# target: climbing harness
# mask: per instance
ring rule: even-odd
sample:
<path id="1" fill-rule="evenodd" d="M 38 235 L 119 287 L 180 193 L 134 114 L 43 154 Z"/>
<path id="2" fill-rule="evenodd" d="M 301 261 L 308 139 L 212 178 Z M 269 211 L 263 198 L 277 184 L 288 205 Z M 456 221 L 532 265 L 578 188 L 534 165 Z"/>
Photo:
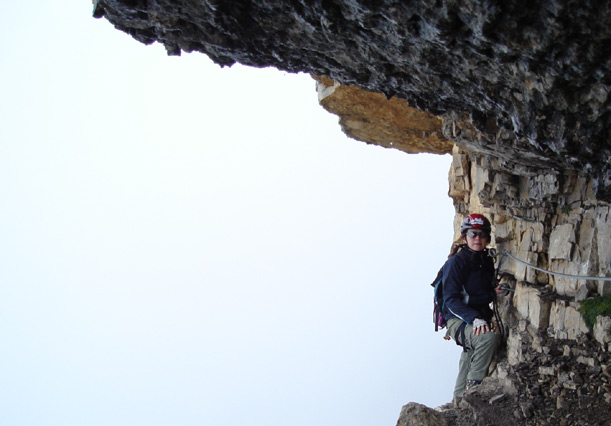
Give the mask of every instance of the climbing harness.
<path id="1" fill-rule="evenodd" d="M 501 318 L 501 316 L 498 307 L 498 303 L 496 293 L 493 302 L 493 309 L 494 315 L 497 325 L 499 329 L 500 344 L 503 349 L 506 345 L 506 330 Z"/>
<path id="2" fill-rule="evenodd" d="M 505 347 L 507 334 L 505 327 L 502 321 L 498 306 L 498 296 L 495 292 L 493 302 L 493 311 L 496 322 L 498 329 L 499 339 L 501 347 Z M 489 254 L 497 264 L 495 272 L 495 280 L 496 284 L 500 285 L 498 280 L 501 264 L 503 260 L 503 252 L 497 262 L 497 250 L 493 248 L 488 250 Z M 515 290 L 502 286 L 501 287 L 503 290 L 515 292 Z"/>

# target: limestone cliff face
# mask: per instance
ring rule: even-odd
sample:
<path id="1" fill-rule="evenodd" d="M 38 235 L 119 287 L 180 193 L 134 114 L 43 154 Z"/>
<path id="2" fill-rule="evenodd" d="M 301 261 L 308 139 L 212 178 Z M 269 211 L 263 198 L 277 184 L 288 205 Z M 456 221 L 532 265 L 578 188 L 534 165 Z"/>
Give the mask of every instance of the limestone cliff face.
<path id="1" fill-rule="evenodd" d="M 449 193 L 456 207 L 456 231 L 464 213 L 481 211 L 492 219 L 502 282 L 516 290 L 503 304 L 502 311 L 508 330 L 508 343 L 492 375 L 493 382 L 467 398 L 458 410 L 447 408 L 434 424 L 563 424 L 610 424 L 611 384 L 609 318 L 599 317 L 599 324 L 590 331 L 577 311 L 582 300 L 595 296 L 611 295 L 611 282 L 550 275 L 519 262 L 515 258 L 541 269 L 571 275 L 611 278 L 611 104 L 611 4 L 607 1 L 466 1 L 262 0 L 94 0 L 94 16 L 105 18 L 143 43 L 162 42 L 170 54 L 200 50 L 222 65 L 274 66 L 282 70 L 311 72 L 317 78 L 320 103 L 339 117 L 342 128 L 352 138 L 410 152 L 452 153 Z M 406 425 L 417 416 L 418 407 L 407 407 L 399 422 Z"/>
<path id="2" fill-rule="evenodd" d="M 602 277 L 611 277 L 611 217 L 609 204 L 597 198 L 593 189 L 596 180 L 573 170 L 534 169 L 520 166 L 499 169 L 497 159 L 457 143 L 452 150 L 453 160 L 450 172 L 450 194 L 456 207 L 455 240 L 460 239 L 459 224 L 466 212 L 481 212 L 491 218 L 494 225 L 492 245 L 497 248 L 501 282 L 515 290 L 504 302 L 501 310 L 507 331 L 507 346 L 501 355 L 492 376 L 497 381 L 482 392 L 489 399 L 502 396 L 505 405 L 500 401 L 493 407 L 470 394 L 463 404 L 464 410 L 477 414 L 459 415 L 446 413 L 454 424 L 514 424 L 515 420 L 535 424 L 557 424 L 543 419 L 559 419 L 572 412 L 574 422 L 593 415 L 582 408 L 600 405 L 606 406 L 605 416 L 598 416 L 592 424 L 610 422 L 611 385 L 609 387 L 611 339 L 608 317 L 600 317 L 593 330 L 589 330 L 578 310 L 580 301 L 596 295 L 611 295 L 611 282 L 556 276 L 535 269 L 508 256 L 504 252 L 535 267 L 567 275 Z M 336 103 L 327 98 L 336 96 L 337 89 L 321 100 L 325 107 L 336 113 L 351 116 L 354 109 L 363 112 L 367 107 L 367 97 L 361 94 L 346 100 L 346 94 L 340 94 Z M 382 102 L 363 114 L 367 118 L 368 130 L 373 135 L 388 134 L 376 127 L 386 128 L 388 115 Z M 407 425 L 420 416 L 418 406 L 408 405 L 398 423 Z M 442 131 L 448 139 L 452 139 L 457 123 L 441 120 Z M 410 152 L 392 141 L 384 144 Z M 341 98 L 342 107 L 335 110 L 328 107 L 337 104 Z M 319 86 L 329 87 L 329 83 L 321 79 Z M 347 134 L 352 133 L 345 122 L 344 128 Z M 393 108 L 392 98 L 387 107 Z M 515 411 L 512 406 L 524 407 Z"/>
<path id="3" fill-rule="evenodd" d="M 514 163 L 514 168 L 498 168 L 498 159 L 456 142 L 452 149 L 453 158 L 449 177 L 450 191 L 456 210 L 454 239 L 458 242 L 460 221 L 467 212 L 480 212 L 491 218 L 493 223 L 493 241 L 498 253 L 497 261 L 502 284 L 516 290 L 503 300 L 501 312 L 507 335 L 507 345 L 501 353 L 492 375 L 492 380 L 476 394 L 469 394 L 461 404 L 461 409 L 442 408 L 442 417 L 416 404 L 408 404 L 402 412 L 398 425 L 477 424 L 513 425 L 518 420 L 525 424 L 558 424 L 569 414 L 572 418 L 567 424 L 606 424 L 611 421 L 610 407 L 611 401 L 611 317 L 598 317 L 598 323 L 590 331 L 578 310 L 581 301 L 589 297 L 611 295 L 611 282 L 552 275 L 529 266 L 571 276 L 611 277 L 611 214 L 609 202 L 597 199 L 594 189 L 597 179 L 573 170 L 538 169 Z M 386 129 L 393 126 L 388 120 L 396 100 L 369 102 L 369 94 L 357 93 L 359 89 L 344 92 L 326 79 L 319 79 L 319 93 L 324 93 L 321 102 L 324 107 L 349 120 L 342 120 L 343 131 L 352 136 L 358 130 L 358 139 L 373 142 L 382 134 L 385 138 L 381 145 L 411 152 L 423 151 L 420 143 L 406 148 L 402 141 L 413 129 L 421 126 L 420 121 L 429 122 L 426 116 L 411 115 L 412 121 L 402 125 L 397 136 L 391 136 Z M 441 120 L 436 131 L 453 140 L 458 125 L 462 134 L 473 131 L 468 124 Z M 352 119 L 356 112 L 367 120 L 367 132 L 362 132 L 361 121 Z M 436 146 L 423 134 L 420 141 Z M 591 412 L 594 407 L 606 407 Z"/>

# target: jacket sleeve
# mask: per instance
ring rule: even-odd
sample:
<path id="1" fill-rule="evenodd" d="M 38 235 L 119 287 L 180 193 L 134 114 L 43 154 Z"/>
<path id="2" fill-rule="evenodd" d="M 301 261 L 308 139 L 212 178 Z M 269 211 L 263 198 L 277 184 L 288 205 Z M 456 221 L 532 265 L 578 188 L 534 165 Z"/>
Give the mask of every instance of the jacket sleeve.
<path id="1" fill-rule="evenodd" d="M 443 269 L 443 297 L 446 309 L 454 316 L 464 321 L 469 324 L 473 323 L 474 319 L 480 316 L 477 310 L 472 308 L 467 305 L 466 297 L 468 297 L 464 289 L 463 281 L 465 278 L 466 271 L 464 270 L 466 266 L 456 255 L 448 260 Z"/>

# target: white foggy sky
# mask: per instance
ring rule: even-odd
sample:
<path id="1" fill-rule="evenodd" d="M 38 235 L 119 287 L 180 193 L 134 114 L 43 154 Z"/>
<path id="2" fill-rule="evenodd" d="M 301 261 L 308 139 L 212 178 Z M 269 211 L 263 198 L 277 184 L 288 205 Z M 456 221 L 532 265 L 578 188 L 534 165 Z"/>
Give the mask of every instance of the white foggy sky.
<path id="1" fill-rule="evenodd" d="M 433 407 L 450 401 L 460 349 L 433 331 L 430 282 L 445 259 L 452 236 L 453 207 L 446 191 L 450 156 L 411 155 L 350 140 L 341 132 L 336 118 L 318 106 L 314 81 L 307 75 L 238 66 L 221 69 L 202 54 L 167 57 L 162 45 L 143 46 L 105 21 L 91 18 L 91 1 L 3 2 L 0 6 L 0 248 L 0 423 L 4 426 L 182 425 L 327 426 L 343 424 L 354 426 L 394 425 L 402 405 L 413 400 Z"/>

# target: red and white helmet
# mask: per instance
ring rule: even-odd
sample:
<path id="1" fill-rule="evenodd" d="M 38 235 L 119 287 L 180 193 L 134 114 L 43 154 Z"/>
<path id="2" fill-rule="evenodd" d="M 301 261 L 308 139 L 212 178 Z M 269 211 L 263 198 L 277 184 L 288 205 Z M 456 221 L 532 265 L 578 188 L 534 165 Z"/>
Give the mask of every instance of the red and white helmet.
<path id="1" fill-rule="evenodd" d="M 469 229 L 481 229 L 485 232 L 490 233 L 491 231 L 491 222 L 484 216 L 480 214 L 471 214 L 466 216 L 461 225 L 461 234 L 465 234 Z"/>

